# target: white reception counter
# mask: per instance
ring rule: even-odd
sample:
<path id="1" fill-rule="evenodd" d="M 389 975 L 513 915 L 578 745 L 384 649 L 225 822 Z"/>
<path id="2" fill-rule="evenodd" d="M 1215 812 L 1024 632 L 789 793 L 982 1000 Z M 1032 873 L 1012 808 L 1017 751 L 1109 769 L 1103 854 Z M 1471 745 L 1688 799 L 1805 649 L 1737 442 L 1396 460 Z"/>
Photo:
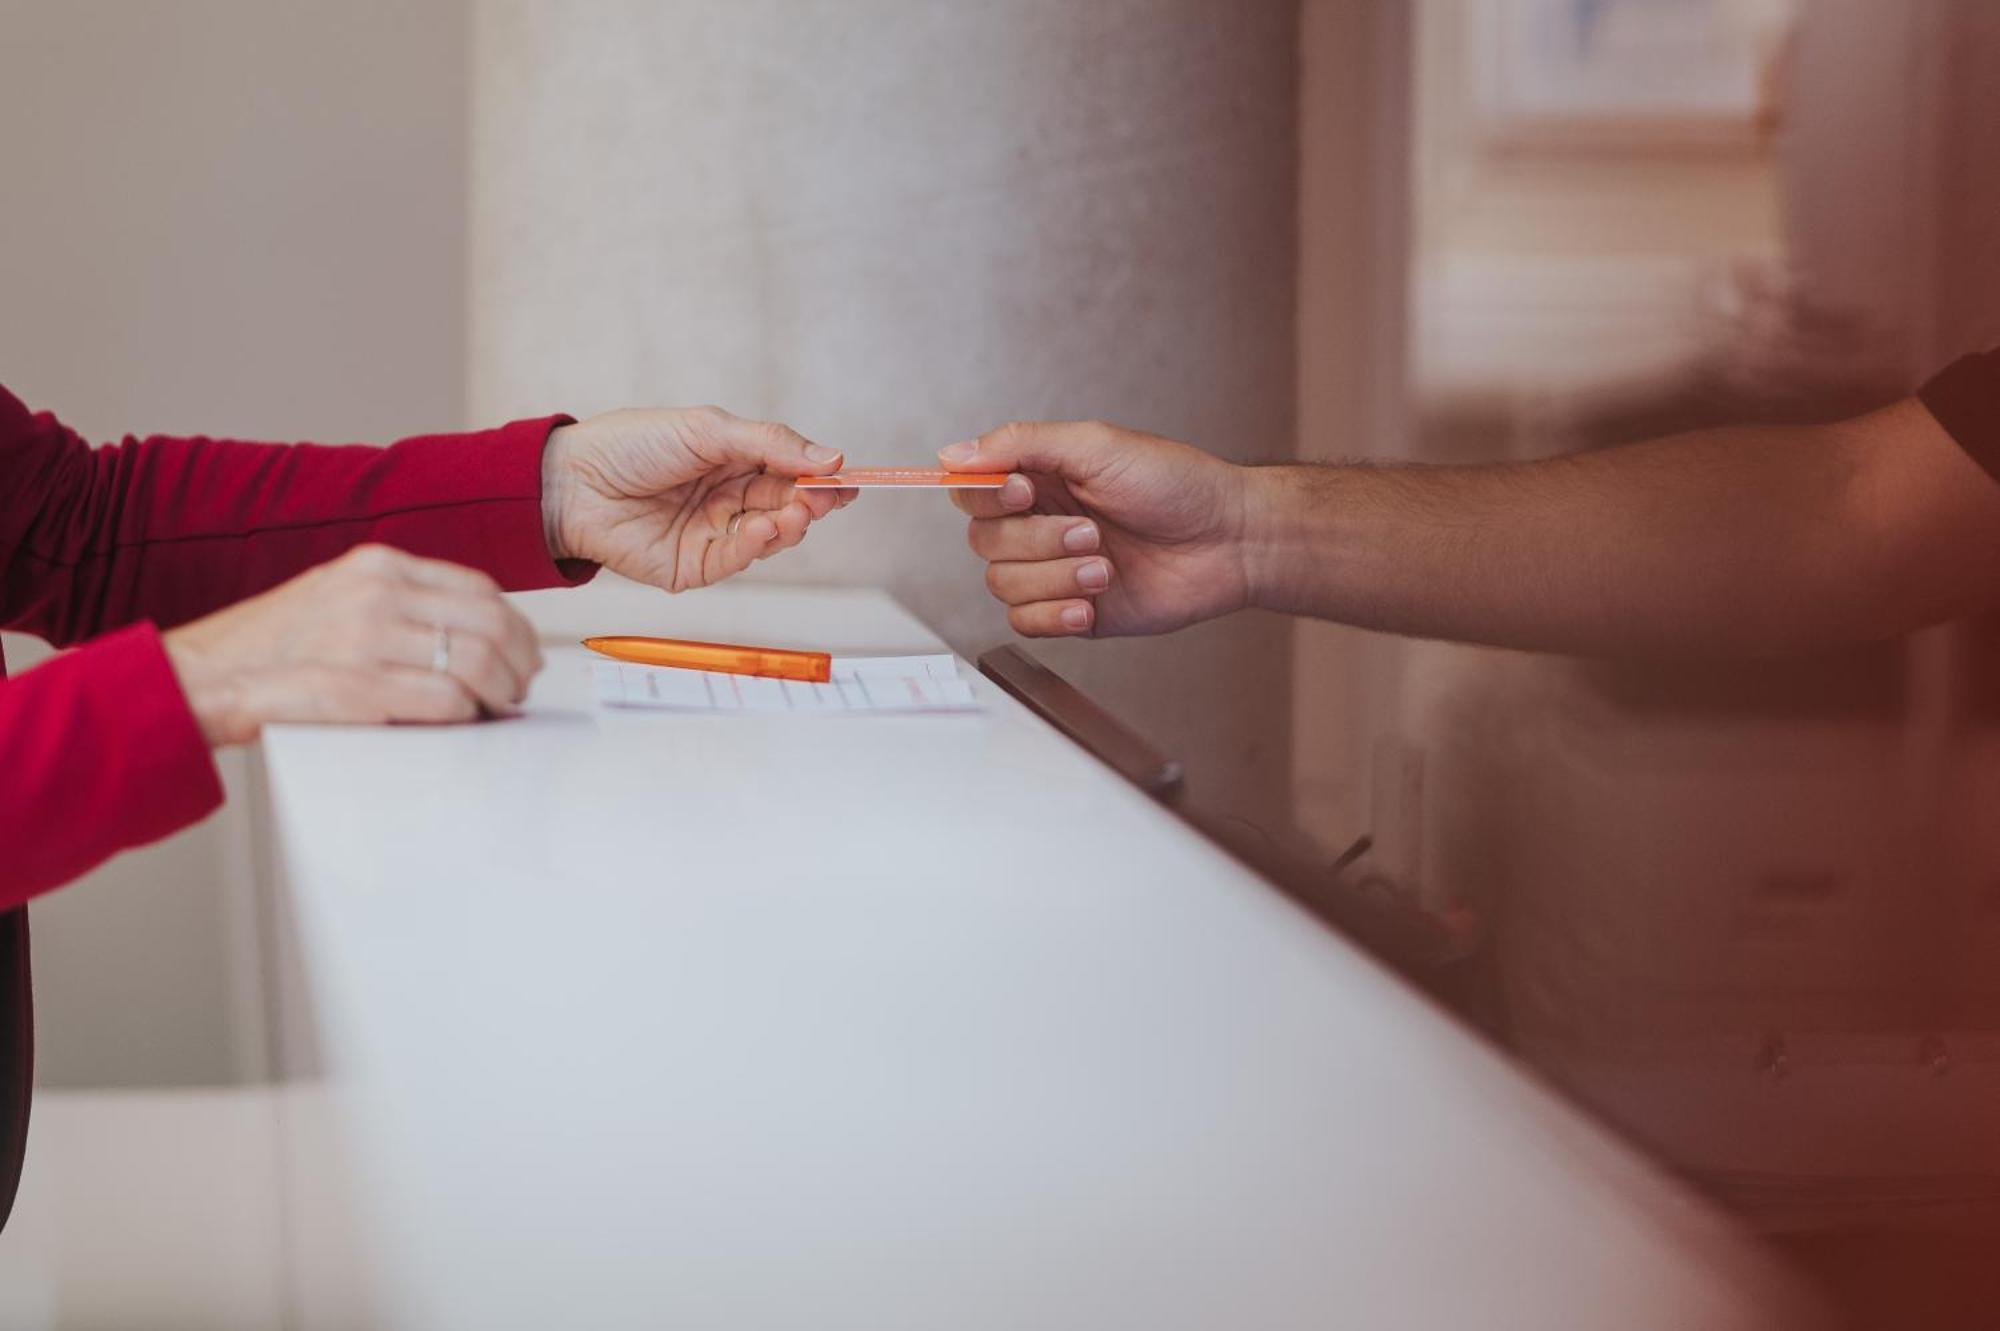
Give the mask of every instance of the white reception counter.
<path id="1" fill-rule="evenodd" d="M 939 650 L 935 637 L 887 597 L 868 592 L 721 589 L 675 600 L 617 587 L 524 597 L 553 643 L 527 718 L 459 730 L 280 729 L 266 738 L 268 818 L 277 887 L 285 1074 L 278 1137 L 287 1156 L 286 1288 L 299 1326 L 494 1328 L 1134 1328 L 1745 1328 L 1796 1324 L 1788 1287 L 1720 1222 L 1349 947 L 981 679 L 983 716 L 855 717 L 601 713 L 592 705 L 585 654 L 554 643 L 587 631 L 652 632 L 874 652 Z"/>

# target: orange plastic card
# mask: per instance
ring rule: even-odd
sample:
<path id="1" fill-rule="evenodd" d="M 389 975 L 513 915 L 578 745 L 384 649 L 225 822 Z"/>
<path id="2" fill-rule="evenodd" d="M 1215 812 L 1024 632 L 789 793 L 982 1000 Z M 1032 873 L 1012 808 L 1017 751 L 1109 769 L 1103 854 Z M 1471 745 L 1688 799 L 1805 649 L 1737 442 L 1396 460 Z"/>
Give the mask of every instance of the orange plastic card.
<path id="1" fill-rule="evenodd" d="M 997 488 L 1005 484 L 1006 474 L 961 473 L 935 469 L 860 468 L 846 470 L 828 475 L 797 477 L 794 483 L 800 488 Z"/>

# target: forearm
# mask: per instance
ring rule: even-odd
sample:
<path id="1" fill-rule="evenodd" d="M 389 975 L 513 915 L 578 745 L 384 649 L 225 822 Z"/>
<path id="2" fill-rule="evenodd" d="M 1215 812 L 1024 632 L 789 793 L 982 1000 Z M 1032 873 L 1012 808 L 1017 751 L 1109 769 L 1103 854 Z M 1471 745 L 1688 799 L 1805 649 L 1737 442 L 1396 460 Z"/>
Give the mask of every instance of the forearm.
<path id="1" fill-rule="evenodd" d="M 545 544 L 541 497 L 541 450 L 553 420 L 525 421 L 489 432 L 410 439 L 391 447 L 288 445 L 157 437 L 94 449 L 47 414 L 34 416 L 0 390 L 0 617 L 0 621 L 66 645 L 142 618 L 175 625 L 269 588 L 362 542 L 376 541 L 483 569 L 508 587 L 547 586 L 588 570 L 557 570 Z"/>
<path id="2" fill-rule="evenodd" d="M 1946 440 L 1914 437 L 1919 422 L 1895 417 L 1820 428 L 1719 430 L 1536 463 L 1475 467 L 1269 468 L 1253 476 L 1250 554 L 1254 600 L 1265 606 L 1398 633 L 1584 654 L 1768 654 L 1884 636 L 1981 608 L 2000 584 L 1994 537 L 2000 490 Z M 1890 446 L 1942 451 L 1917 470 L 1884 452 Z"/>

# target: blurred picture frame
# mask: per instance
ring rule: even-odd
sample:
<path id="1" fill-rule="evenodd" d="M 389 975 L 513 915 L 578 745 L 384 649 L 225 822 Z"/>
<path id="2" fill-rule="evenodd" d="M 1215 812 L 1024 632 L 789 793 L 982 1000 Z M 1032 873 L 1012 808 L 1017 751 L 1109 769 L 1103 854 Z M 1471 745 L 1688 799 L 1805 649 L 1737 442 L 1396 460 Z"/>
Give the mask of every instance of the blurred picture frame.
<path id="1" fill-rule="evenodd" d="M 1479 0 L 1471 8 L 1473 30 L 1469 44 L 1480 141 L 1489 150 L 1511 153 L 1590 150 L 1746 153 L 1765 149 L 1777 129 L 1785 51 L 1795 16 L 1794 0 Z"/>

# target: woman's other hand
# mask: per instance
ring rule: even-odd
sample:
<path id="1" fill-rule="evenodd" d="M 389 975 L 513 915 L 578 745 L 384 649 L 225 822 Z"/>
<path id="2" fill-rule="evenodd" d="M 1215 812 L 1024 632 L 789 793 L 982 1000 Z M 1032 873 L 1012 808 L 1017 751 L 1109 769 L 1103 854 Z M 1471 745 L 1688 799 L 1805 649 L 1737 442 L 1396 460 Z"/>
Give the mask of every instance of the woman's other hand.
<path id="1" fill-rule="evenodd" d="M 206 738 L 213 747 L 249 742 L 268 723 L 454 722 L 513 711 L 543 663 L 535 635 L 525 619 L 503 599 L 496 583 L 481 572 L 368 544 L 265 593 L 165 634 L 165 648 Z"/>

